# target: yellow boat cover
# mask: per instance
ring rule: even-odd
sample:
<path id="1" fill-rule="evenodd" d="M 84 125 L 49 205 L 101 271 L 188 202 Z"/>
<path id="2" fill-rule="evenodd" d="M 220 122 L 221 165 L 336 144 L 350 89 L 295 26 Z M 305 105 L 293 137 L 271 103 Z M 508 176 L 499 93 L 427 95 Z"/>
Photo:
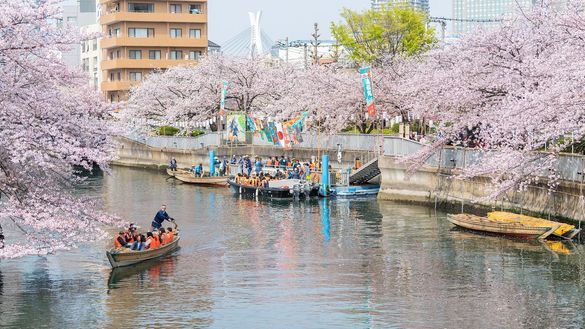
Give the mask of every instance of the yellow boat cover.
<path id="1" fill-rule="evenodd" d="M 561 236 L 570 231 L 576 228 L 574 225 L 566 224 L 535 217 L 507 212 L 499 211 L 488 213 L 488 218 L 494 220 L 506 222 L 519 222 L 526 225 L 540 227 L 550 227 L 554 225 L 559 224 L 559 228 L 553 232 L 554 235 Z"/>

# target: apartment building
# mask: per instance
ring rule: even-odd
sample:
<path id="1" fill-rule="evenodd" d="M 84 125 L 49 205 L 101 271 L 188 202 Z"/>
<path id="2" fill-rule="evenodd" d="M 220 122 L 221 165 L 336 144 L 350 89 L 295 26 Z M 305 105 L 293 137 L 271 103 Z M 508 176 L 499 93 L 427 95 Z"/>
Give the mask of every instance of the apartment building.
<path id="1" fill-rule="evenodd" d="M 101 65 L 102 75 L 101 89 L 109 101 L 115 102 L 127 100 L 129 91 L 132 86 L 138 84 L 148 74 L 156 69 L 164 69 L 178 65 L 194 64 L 207 53 L 208 45 L 208 31 L 207 0 L 100 0 L 99 21 L 104 35 L 100 42 L 102 57 Z"/>
<path id="2" fill-rule="evenodd" d="M 94 38 L 82 41 L 80 55 L 81 69 L 87 74 L 89 85 L 96 89 L 100 87 L 102 73 L 100 68 L 101 60 L 101 49 L 99 45 L 101 41 L 97 36 L 101 31 L 101 27 L 98 23 L 81 27 L 82 33 L 88 33 L 86 34 L 96 35 Z"/>
<path id="3" fill-rule="evenodd" d="M 414 8 L 427 14 L 429 14 L 429 0 L 371 0 L 371 5 L 372 9 L 376 10 L 380 9 L 383 4 L 388 4 L 396 6 L 408 6 Z"/>

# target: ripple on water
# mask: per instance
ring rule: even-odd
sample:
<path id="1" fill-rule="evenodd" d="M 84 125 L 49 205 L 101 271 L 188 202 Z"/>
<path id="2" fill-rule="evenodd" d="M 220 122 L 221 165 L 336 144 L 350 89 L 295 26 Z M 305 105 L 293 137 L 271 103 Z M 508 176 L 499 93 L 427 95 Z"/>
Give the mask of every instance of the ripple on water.
<path id="1" fill-rule="evenodd" d="M 583 246 L 578 246 L 576 254 L 556 256 L 540 244 L 480 235 L 453 229 L 442 214 L 425 207 L 382 202 L 371 199 L 292 202 L 284 201 L 259 201 L 234 197 L 228 189 L 199 188 L 168 181 L 158 173 L 116 167 L 111 177 L 98 178 L 87 192 L 100 195 L 109 209 L 147 228 L 159 204 L 166 203 L 172 216 L 178 219 L 181 230 L 181 249 L 170 257 L 120 271 L 111 271 L 104 255 L 106 242 L 71 252 L 42 258 L 34 257 L 0 263 L 0 328 L 76 328 L 81 323 L 90 328 L 120 327 L 221 328 L 454 328 L 584 327 L 585 323 L 585 263 Z"/>

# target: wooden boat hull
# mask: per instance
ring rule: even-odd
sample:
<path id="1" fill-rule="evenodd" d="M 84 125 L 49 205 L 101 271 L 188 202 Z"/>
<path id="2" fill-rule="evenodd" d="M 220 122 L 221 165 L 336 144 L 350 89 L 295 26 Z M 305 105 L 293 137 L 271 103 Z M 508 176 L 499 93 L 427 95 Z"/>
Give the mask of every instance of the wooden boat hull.
<path id="1" fill-rule="evenodd" d="M 188 170 L 182 169 L 172 170 L 169 168 L 167 168 L 166 171 L 168 175 L 174 177 L 178 174 L 188 174 L 189 172 Z"/>
<path id="2" fill-rule="evenodd" d="M 549 227 L 553 225 L 559 225 L 558 229 L 554 231 L 552 235 L 563 238 L 568 239 L 573 239 L 581 230 L 572 225 L 553 221 L 535 217 L 507 212 L 499 211 L 488 213 L 488 218 L 494 220 L 506 222 L 517 222 L 525 224 L 525 225 L 543 227 Z"/>
<path id="3" fill-rule="evenodd" d="M 254 196 L 269 198 L 287 199 L 291 199 L 296 197 L 300 198 L 304 198 L 319 197 L 319 186 L 312 186 L 309 191 L 304 190 L 300 191 L 296 191 L 291 188 L 267 188 L 248 186 L 238 184 L 233 180 L 229 179 L 228 183 L 234 192 L 239 195 Z"/>
<path id="4" fill-rule="evenodd" d="M 533 239 L 544 239 L 554 232 L 554 230 L 558 229 L 558 225 L 550 227 L 537 227 L 524 225 L 517 223 L 511 223 L 501 222 L 482 217 L 466 214 L 452 215 L 448 215 L 448 220 L 453 224 L 457 226 L 476 231 L 500 234 Z"/>
<path id="5" fill-rule="evenodd" d="M 107 257 L 112 267 L 112 268 L 116 268 L 133 265 L 139 263 L 156 258 L 167 255 L 178 249 L 180 237 L 176 236 L 174 240 L 170 243 L 159 248 L 151 250 L 137 251 L 124 251 L 120 252 L 119 250 L 113 249 L 106 252 Z"/>
<path id="6" fill-rule="evenodd" d="M 220 177 L 222 176 L 216 177 L 196 177 L 191 173 L 177 173 L 174 177 L 179 180 L 185 183 L 191 184 L 202 185 L 225 186 L 227 185 L 227 177 Z"/>

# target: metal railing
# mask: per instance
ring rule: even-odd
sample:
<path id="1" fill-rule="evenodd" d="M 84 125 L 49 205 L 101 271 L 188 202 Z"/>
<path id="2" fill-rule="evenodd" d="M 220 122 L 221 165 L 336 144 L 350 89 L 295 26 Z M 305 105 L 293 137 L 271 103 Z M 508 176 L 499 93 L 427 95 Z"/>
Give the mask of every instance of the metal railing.
<path id="1" fill-rule="evenodd" d="M 485 151 L 474 149 L 447 146 L 441 149 L 428 159 L 425 165 L 432 167 L 452 169 L 463 169 L 476 164 L 480 161 L 485 154 Z M 577 154 L 560 154 L 557 158 L 556 166 L 555 170 L 561 179 L 569 181 L 584 182 L 585 162 L 585 156 Z M 384 138 L 384 155 L 388 156 L 399 157 L 412 155 L 423 149 L 425 145 L 415 141 L 392 136 Z M 543 171 L 542 176 L 548 176 L 548 172 Z"/>

